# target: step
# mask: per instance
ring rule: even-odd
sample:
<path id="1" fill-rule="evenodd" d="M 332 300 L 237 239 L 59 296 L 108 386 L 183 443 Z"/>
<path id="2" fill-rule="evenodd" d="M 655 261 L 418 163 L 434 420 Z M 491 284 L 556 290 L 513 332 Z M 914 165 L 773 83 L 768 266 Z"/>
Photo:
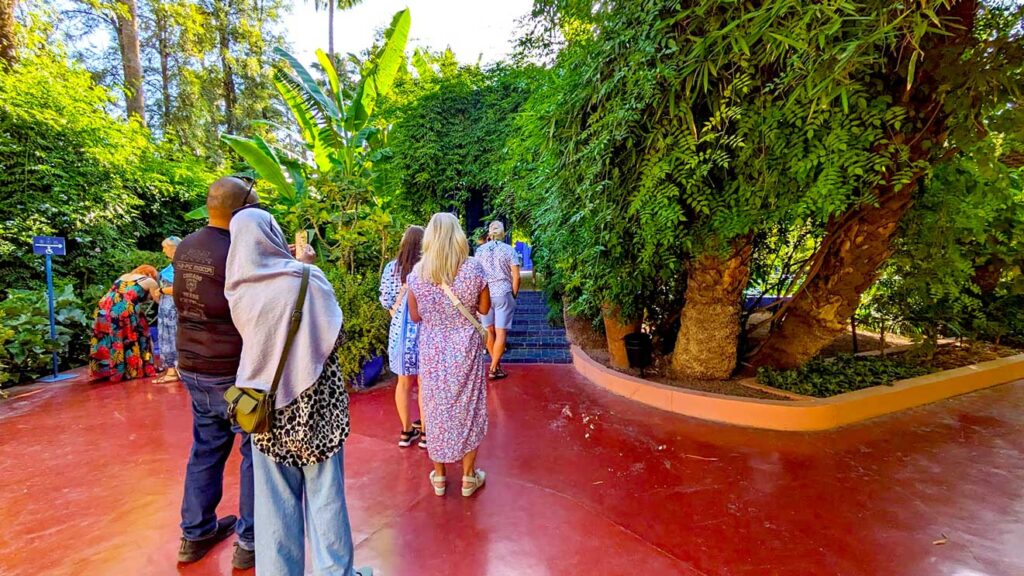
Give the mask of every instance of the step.
<path id="1" fill-rule="evenodd" d="M 534 324 L 541 323 L 550 324 L 550 322 L 546 316 L 542 315 L 523 315 L 515 314 L 513 321 L 515 323 L 525 323 Z"/>
<path id="2" fill-rule="evenodd" d="M 568 347 L 567 336 L 555 333 L 541 334 L 536 333 L 532 334 L 528 333 L 524 335 L 511 337 L 507 341 L 526 346 L 532 345 L 553 344 L 560 344 Z"/>
<path id="3" fill-rule="evenodd" d="M 531 315 L 524 315 L 516 314 L 513 319 L 514 322 L 535 323 L 550 323 L 546 315 L 533 314 Z"/>
<path id="4" fill-rule="evenodd" d="M 534 330 L 532 331 L 541 330 L 556 329 L 556 327 L 550 325 L 550 323 L 537 321 L 532 322 L 530 321 L 517 321 L 519 320 L 513 322 L 512 330 Z"/>
<path id="5" fill-rule="evenodd" d="M 523 315 L 549 317 L 548 311 L 545 309 L 525 309 L 522 307 L 518 307 L 515 311 L 516 316 Z"/>
<path id="6" fill-rule="evenodd" d="M 523 307 L 525 306 L 539 308 L 550 309 L 546 301 L 542 299 L 525 299 L 521 296 L 516 301 L 518 306 Z"/>
<path id="7" fill-rule="evenodd" d="M 553 330 L 560 329 L 543 322 L 517 322 L 514 323 L 510 332 L 532 332 Z"/>
<path id="8" fill-rule="evenodd" d="M 567 364 L 573 362 L 569 350 L 540 350 L 514 349 L 506 352 L 502 359 L 502 363 L 515 364 L 525 364 L 529 363 L 540 364 Z"/>
<path id="9" fill-rule="evenodd" d="M 542 299 L 524 299 L 521 295 L 516 301 L 517 305 L 521 307 L 525 306 L 549 309 L 547 302 Z"/>
<path id="10" fill-rule="evenodd" d="M 508 336 L 510 340 L 514 340 L 518 338 L 543 337 L 567 339 L 566 333 L 564 328 L 541 327 L 535 327 L 515 326 L 509 332 Z"/>
<path id="11" fill-rule="evenodd" d="M 548 321 L 548 313 L 544 312 L 526 312 L 516 311 L 514 319 L 518 320 L 522 318 L 530 320 L 542 320 L 546 322 Z"/>
<path id="12" fill-rule="evenodd" d="M 569 344 L 563 339 L 544 339 L 531 338 L 527 339 L 513 339 L 507 342 L 506 346 L 508 350 L 517 349 L 569 349 Z"/>
<path id="13" fill-rule="evenodd" d="M 533 307 L 517 306 L 515 312 L 516 315 L 534 315 L 548 317 L 550 312 L 545 308 L 539 307 Z"/>

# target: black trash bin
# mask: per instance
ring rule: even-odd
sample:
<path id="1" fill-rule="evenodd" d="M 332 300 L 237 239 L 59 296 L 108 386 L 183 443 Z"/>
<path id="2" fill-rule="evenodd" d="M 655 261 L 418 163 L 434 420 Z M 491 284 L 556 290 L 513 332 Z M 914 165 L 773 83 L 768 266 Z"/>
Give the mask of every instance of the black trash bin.
<path id="1" fill-rule="evenodd" d="M 640 332 L 624 336 L 624 343 L 628 360 L 631 367 L 638 369 L 643 369 L 649 367 L 652 361 L 652 340 L 649 334 Z"/>

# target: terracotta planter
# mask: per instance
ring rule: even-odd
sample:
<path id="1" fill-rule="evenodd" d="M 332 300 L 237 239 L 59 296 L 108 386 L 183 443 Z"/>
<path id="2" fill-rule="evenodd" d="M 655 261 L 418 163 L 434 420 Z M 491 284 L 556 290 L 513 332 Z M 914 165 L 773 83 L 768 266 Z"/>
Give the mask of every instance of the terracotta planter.
<path id="1" fill-rule="evenodd" d="M 640 320 L 623 320 L 620 316 L 620 312 L 618 307 L 606 304 L 602 308 L 602 315 L 605 329 L 607 346 L 611 365 L 617 368 L 626 369 L 629 365 L 624 339 L 626 335 L 638 332 L 641 324 Z"/>

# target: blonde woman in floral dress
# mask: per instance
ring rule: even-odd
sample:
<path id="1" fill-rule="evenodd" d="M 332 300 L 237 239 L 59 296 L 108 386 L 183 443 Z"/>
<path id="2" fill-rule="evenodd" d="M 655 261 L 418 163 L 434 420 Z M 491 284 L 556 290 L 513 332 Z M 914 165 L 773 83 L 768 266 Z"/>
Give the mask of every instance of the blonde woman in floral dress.
<path id="1" fill-rule="evenodd" d="M 429 476 L 435 494 L 442 497 L 446 491 L 446 464 L 462 462 L 462 496 L 472 496 L 484 483 L 486 474 L 475 466 L 479 445 L 486 434 L 488 425 L 486 363 L 484 343 L 473 321 L 478 313 L 486 314 L 490 308 L 489 292 L 482 267 L 474 258 L 470 258 L 468 241 L 456 217 L 448 212 L 433 215 L 424 235 L 422 258 L 408 278 L 409 291 L 408 303 L 411 320 L 419 323 L 419 375 L 425 424 L 430 433 L 426 448 L 434 466 Z M 459 307 L 446 295 L 447 286 L 458 300 Z"/>

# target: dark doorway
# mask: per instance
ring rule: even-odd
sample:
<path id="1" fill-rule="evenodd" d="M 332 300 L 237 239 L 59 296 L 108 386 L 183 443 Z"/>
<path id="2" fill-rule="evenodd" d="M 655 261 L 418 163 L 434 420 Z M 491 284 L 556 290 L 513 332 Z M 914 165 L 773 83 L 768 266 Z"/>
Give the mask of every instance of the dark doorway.
<path id="1" fill-rule="evenodd" d="M 476 189 L 471 191 L 464 207 L 465 213 L 466 231 L 470 236 L 476 230 L 485 225 L 484 219 L 487 214 L 486 197 L 486 191 L 481 189 Z"/>

